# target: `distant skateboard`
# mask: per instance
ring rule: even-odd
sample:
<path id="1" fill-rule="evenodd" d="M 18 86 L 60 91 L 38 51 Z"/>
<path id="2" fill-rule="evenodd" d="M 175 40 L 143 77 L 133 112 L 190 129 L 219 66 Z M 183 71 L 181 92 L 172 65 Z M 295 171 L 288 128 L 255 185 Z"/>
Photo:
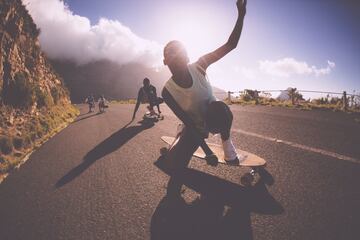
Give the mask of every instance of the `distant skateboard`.
<path id="1" fill-rule="evenodd" d="M 163 120 L 164 118 L 164 116 L 159 114 L 152 114 L 150 113 L 152 112 L 148 111 L 143 115 L 143 119 L 146 120 L 150 120 L 154 121 Z"/>
<path id="2" fill-rule="evenodd" d="M 224 159 L 224 155 L 222 146 L 217 144 L 211 143 L 206 143 L 209 147 L 217 157 L 219 163 L 234 167 L 251 167 L 250 173 L 246 174 L 242 177 L 241 182 L 245 185 L 250 185 L 259 169 L 260 168 L 266 166 L 266 161 L 262 158 L 254 154 L 238 149 L 236 149 L 237 153 L 241 154 L 246 156 L 245 160 L 241 161 L 238 165 L 233 165 L 227 164 Z M 161 140 L 168 144 L 168 148 L 161 148 L 160 151 L 162 155 L 166 154 L 171 148 L 177 144 L 179 138 L 176 138 L 168 136 L 161 136 Z M 192 155 L 200 159 L 205 159 L 206 155 L 200 146 Z"/>

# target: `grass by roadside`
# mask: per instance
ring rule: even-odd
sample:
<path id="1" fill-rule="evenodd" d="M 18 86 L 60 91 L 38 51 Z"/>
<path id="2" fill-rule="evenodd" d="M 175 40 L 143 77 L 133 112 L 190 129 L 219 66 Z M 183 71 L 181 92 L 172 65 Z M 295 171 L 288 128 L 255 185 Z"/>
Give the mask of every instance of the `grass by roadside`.
<path id="1" fill-rule="evenodd" d="M 305 101 L 294 104 L 289 100 L 290 101 L 281 101 L 271 98 L 263 98 L 259 97 L 258 101 L 253 100 L 249 100 L 247 101 L 241 98 L 236 98 L 232 99 L 231 104 L 237 104 L 246 106 L 247 105 L 254 105 L 271 106 L 284 107 L 293 109 L 306 110 L 319 110 L 340 111 L 344 111 L 341 103 L 331 104 L 321 104 L 314 102 L 305 102 Z M 360 113 L 360 109 L 356 108 L 349 108 L 345 111 L 351 113 Z M 229 103 L 228 99 L 226 99 L 225 102 Z"/>
<path id="2" fill-rule="evenodd" d="M 227 98 L 223 101 L 228 104 L 238 104 L 244 106 L 264 106 L 279 107 L 283 107 L 291 109 L 295 109 L 307 111 L 316 110 L 321 110 L 339 112 L 344 112 L 351 114 L 355 114 L 354 121 L 360 124 L 360 108 L 349 108 L 345 111 L 344 111 L 343 106 L 341 102 L 333 103 L 329 103 L 325 104 L 317 102 L 311 102 L 305 101 L 297 102 L 296 104 L 292 104 L 291 100 L 283 101 L 277 100 L 272 98 L 262 97 L 259 98 L 258 101 L 252 100 L 245 100 L 241 98 L 233 98 L 230 103 Z M 136 104 L 136 99 L 129 99 L 127 100 L 113 100 L 109 103 L 116 104 Z"/>
<path id="3" fill-rule="evenodd" d="M 15 111 L 5 106 L 1 106 L 0 123 L 0 182 L 4 179 L 9 172 L 14 169 L 26 160 L 27 156 L 46 141 L 64 128 L 75 119 L 79 112 L 77 108 L 68 104 L 66 105 L 57 105 L 47 109 L 45 108 L 34 113 L 24 113 L 20 111 Z"/>
<path id="4" fill-rule="evenodd" d="M 115 104 L 136 104 L 136 99 L 129 99 L 125 100 L 111 100 L 110 103 Z"/>

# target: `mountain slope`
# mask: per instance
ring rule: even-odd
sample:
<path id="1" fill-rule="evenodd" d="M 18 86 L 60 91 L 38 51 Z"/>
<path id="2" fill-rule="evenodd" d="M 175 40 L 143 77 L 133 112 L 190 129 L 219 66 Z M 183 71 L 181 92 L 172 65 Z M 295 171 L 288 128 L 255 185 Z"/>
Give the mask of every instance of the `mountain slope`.
<path id="1" fill-rule="evenodd" d="M 151 82 L 158 90 L 160 92 L 165 82 L 171 75 L 165 67 L 157 71 L 153 68 L 150 68 L 138 63 L 131 63 L 122 65 L 106 60 L 98 61 L 83 65 L 77 65 L 70 61 L 52 60 L 52 64 L 56 70 L 63 78 L 70 91 L 71 99 L 74 102 L 83 102 L 86 97 L 91 93 L 98 96 L 104 94 L 107 99 L 116 99 L 121 100 L 125 99 L 136 98 L 137 93 L 142 84 L 143 78 L 148 77 L 151 81 Z"/>
<path id="2" fill-rule="evenodd" d="M 36 145 L 43 141 L 67 121 L 75 116 L 77 111 L 71 104 L 68 91 L 59 75 L 55 73 L 45 54 L 41 51 L 38 36 L 40 32 L 20 0 L 0 0 L 0 7 L 0 108 L 0 174 L 8 171 L 12 167 L 16 165 L 18 161 Z"/>

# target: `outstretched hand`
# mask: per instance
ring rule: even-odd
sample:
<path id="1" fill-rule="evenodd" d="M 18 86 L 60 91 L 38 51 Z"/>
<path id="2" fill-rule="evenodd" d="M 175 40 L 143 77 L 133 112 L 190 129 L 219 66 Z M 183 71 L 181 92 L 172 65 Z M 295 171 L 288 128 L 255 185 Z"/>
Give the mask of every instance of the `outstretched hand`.
<path id="1" fill-rule="evenodd" d="M 245 16 L 246 12 L 246 10 L 247 0 L 238 0 L 236 4 L 238 9 L 239 15 L 243 17 Z"/>

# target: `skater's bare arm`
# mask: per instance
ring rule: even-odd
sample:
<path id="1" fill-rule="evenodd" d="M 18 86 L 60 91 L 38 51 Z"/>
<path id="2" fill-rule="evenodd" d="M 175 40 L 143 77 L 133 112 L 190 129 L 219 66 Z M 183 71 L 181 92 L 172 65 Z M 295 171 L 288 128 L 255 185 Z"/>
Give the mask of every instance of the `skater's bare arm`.
<path id="1" fill-rule="evenodd" d="M 143 92 L 141 88 L 138 93 L 136 105 L 134 110 L 132 120 L 134 120 L 136 115 L 137 110 L 138 111 L 141 101 L 143 97 Z"/>
<path id="2" fill-rule="evenodd" d="M 166 88 L 164 88 L 162 92 L 162 96 L 165 102 L 179 119 L 188 127 L 189 127 L 194 134 L 195 137 L 199 140 L 201 148 L 202 148 L 206 155 L 212 155 L 213 153 L 211 149 L 209 148 L 204 139 L 198 132 L 193 122 L 188 116 L 180 107 L 173 98 Z"/>
<path id="3" fill-rule="evenodd" d="M 214 51 L 207 54 L 201 57 L 197 62 L 201 67 L 205 70 L 213 63 L 219 60 L 231 51 L 236 48 L 239 41 L 243 26 L 244 18 L 244 17 L 246 13 L 246 8 L 247 0 L 238 0 L 236 4 L 237 5 L 238 13 L 238 17 L 234 28 L 227 42 L 223 45 Z"/>

